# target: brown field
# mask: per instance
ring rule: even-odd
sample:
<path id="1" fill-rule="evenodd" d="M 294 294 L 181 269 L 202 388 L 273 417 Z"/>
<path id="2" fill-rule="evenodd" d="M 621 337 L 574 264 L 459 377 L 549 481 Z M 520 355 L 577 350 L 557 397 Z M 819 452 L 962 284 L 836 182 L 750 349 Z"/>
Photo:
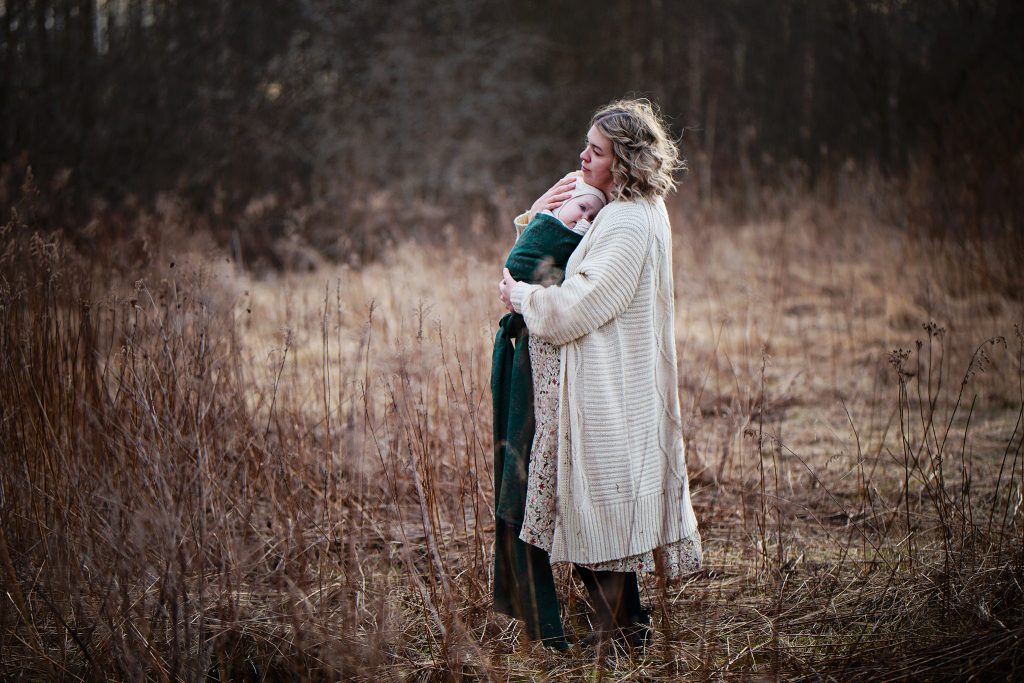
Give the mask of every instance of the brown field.
<path id="1" fill-rule="evenodd" d="M 689 219 L 680 205 L 674 209 L 678 344 L 692 492 L 706 550 L 706 570 L 675 587 L 644 579 L 644 600 L 655 607 L 656 640 L 643 656 L 623 658 L 554 654 L 524 640 L 516 623 L 489 611 L 492 495 L 489 371 L 503 246 L 490 244 L 457 256 L 403 242 L 379 263 L 255 278 L 157 214 L 147 228 L 166 234 L 145 268 L 87 258 L 13 220 L 4 230 L 0 303 L 2 473 L 0 477 L 0 678 L 171 679 L 584 680 L 957 678 L 969 673 L 1010 679 L 1024 668 L 1024 464 L 1022 456 L 1024 269 L 1002 239 L 958 241 L 918 235 L 886 225 L 865 208 L 827 209 L 811 204 L 782 218 L 734 226 Z M 568 625 L 583 631 L 584 592 L 560 569 Z"/>

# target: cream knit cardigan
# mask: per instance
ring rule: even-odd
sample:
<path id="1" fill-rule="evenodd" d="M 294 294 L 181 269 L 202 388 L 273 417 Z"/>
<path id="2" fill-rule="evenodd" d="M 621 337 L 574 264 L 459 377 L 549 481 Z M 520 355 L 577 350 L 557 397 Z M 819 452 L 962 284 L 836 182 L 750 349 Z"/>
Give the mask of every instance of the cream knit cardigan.
<path id="1" fill-rule="evenodd" d="M 557 520 L 550 561 L 591 564 L 640 554 L 696 533 L 697 524 L 690 500 L 681 425 L 675 341 L 671 229 L 663 200 L 614 201 L 602 210 L 568 262 L 562 285 L 546 287 L 519 282 L 511 291 L 512 305 L 523 315 L 531 334 L 561 347 Z"/>

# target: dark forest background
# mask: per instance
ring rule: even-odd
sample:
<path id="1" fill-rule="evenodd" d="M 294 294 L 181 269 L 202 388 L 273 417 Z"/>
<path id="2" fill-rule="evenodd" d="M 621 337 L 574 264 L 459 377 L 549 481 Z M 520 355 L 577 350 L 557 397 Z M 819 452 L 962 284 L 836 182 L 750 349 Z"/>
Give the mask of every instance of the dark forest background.
<path id="1" fill-rule="evenodd" d="M 66 229 L 98 214 L 138 211 L 170 196 L 240 256 L 280 265 L 272 245 L 285 234 L 299 234 L 328 258 L 373 258 L 375 240 L 430 233 L 447 224 L 479 238 L 490 222 L 528 201 L 574 164 L 591 110 L 616 96 L 641 95 L 657 101 L 681 138 L 690 169 L 684 187 L 695 206 L 739 219 L 766 211 L 779 198 L 812 195 L 834 203 L 860 184 L 902 202 L 890 219 L 914 227 L 968 234 L 1014 231 L 1024 211 L 1024 5 L 1016 0 L 841 0 L 578 2 L 476 0 L 350 0 L 1 0 L 0 5 L 0 206 L 6 216 L 37 191 L 36 220 Z"/>

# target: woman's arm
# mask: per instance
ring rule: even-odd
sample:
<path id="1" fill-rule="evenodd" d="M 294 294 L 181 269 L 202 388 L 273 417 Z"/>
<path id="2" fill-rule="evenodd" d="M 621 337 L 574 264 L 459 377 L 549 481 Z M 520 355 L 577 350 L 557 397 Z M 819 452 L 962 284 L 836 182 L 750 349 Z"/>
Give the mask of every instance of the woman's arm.
<path id="1" fill-rule="evenodd" d="M 568 343 L 597 329 L 622 313 L 633 299 L 652 238 L 652 227 L 639 208 L 627 205 L 623 207 L 607 207 L 614 212 L 605 216 L 600 227 L 595 224 L 590 247 L 576 271 L 559 286 L 545 287 L 518 282 L 508 290 L 508 297 L 513 307 L 523 315 L 532 334 L 558 345 Z"/>

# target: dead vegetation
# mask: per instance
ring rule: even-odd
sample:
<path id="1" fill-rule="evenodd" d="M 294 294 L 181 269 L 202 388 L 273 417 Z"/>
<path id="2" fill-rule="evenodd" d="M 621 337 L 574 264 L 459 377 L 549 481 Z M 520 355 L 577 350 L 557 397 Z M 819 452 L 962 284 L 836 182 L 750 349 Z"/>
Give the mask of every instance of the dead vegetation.
<path id="1" fill-rule="evenodd" d="M 12 679 L 496 679 L 945 679 L 973 675 L 1013 678 L 1024 664 L 1024 547 L 1022 431 L 1022 264 L 997 239 L 967 244 L 921 237 L 880 224 L 870 214 L 810 207 L 782 219 L 731 227 L 692 219 L 675 207 L 678 343 L 693 495 L 705 542 L 707 570 L 675 587 L 645 580 L 644 599 L 655 607 L 656 639 L 645 655 L 628 661 L 551 653 L 523 641 L 516 624 L 489 612 L 492 515 L 489 370 L 501 245 L 451 259 L 439 252 L 398 243 L 383 263 L 256 279 L 168 223 L 143 272 L 73 248 L 16 218 L 3 227 L 0 303 L 2 473 L 0 477 L 0 676 Z M 569 625 L 583 629 L 584 593 L 560 572 Z"/>

